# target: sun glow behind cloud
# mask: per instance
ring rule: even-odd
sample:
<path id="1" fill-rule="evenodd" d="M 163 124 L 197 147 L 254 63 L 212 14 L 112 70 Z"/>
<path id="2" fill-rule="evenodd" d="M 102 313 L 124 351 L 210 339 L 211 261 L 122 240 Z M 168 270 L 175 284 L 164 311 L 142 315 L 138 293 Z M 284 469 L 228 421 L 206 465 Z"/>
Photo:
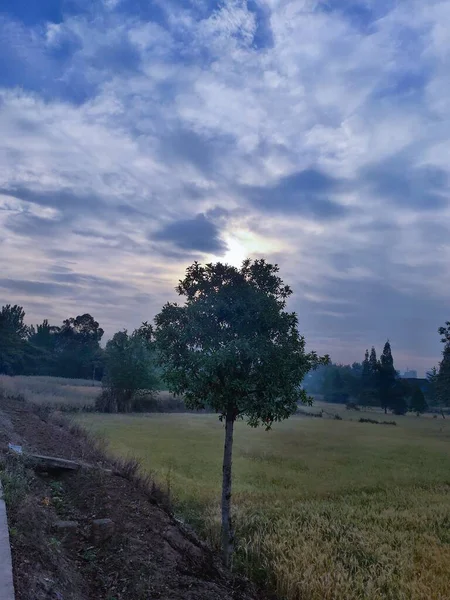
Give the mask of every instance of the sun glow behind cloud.
<path id="1" fill-rule="evenodd" d="M 245 229 L 237 229 L 224 235 L 224 240 L 227 246 L 227 252 L 222 256 L 212 256 L 213 260 L 219 260 L 234 266 L 239 267 L 246 258 L 253 258 L 268 257 L 282 250 L 282 244 L 271 239 L 267 238 Z"/>

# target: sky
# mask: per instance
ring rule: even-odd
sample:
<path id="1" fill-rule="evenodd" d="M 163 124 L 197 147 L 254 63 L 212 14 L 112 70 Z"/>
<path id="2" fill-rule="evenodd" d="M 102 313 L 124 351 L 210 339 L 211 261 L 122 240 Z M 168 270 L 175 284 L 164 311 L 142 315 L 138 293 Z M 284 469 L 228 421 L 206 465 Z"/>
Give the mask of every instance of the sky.
<path id="1" fill-rule="evenodd" d="M 309 347 L 344 363 L 362 360 L 366 348 L 375 345 L 379 353 L 389 337 L 397 369 L 415 368 L 422 374 L 438 362 L 441 350 L 437 328 L 450 318 L 449 174 L 450 128 L 450 0 L 38 0 L 0 0 L 0 303 L 23 304 L 30 324 L 46 318 L 56 325 L 69 316 L 90 312 L 110 334 L 152 319 L 166 301 L 176 301 L 175 285 L 191 262 L 224 261 L 238 266 L 244 258 L 263 258 L 279 264 L 281 276 L 294 290 L 289 307 L 298 312 L 300 329 Z"/>

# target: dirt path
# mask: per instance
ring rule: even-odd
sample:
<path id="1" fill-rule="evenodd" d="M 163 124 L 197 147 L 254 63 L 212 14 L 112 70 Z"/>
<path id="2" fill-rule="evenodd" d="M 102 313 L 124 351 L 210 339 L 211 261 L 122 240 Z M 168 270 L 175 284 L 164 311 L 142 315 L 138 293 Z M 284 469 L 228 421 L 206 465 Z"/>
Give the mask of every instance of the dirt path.
<path id="1" fill-rule="evenodd" d="M 256 598 L 248 583 L 232 576 L 222 569 L 217 558 L 192 532 L 182 529 L 175 519 L 160 506 L 165 497 L 157 490 L 141 485 L 134 479 L 133 470 L 110 462 L 77 428 L 71 430 L 62 419 L 35 409 L 19 401 L 0 399 L 0 447 L 3 451 L 9 442 L 22 445 L 25 450 L 94 464 L 97 468 L 59 475 L 48 473 L 37 474 L 26 466 L 23 460 L 6 452 L 0 453 L 11 538 L 16 600 L 153 600 L 251 600 Z M 94 525 L 93 520 L 110 519 Z M 113 469 L 113 474 L 105 472 L 105 468 Z"/>

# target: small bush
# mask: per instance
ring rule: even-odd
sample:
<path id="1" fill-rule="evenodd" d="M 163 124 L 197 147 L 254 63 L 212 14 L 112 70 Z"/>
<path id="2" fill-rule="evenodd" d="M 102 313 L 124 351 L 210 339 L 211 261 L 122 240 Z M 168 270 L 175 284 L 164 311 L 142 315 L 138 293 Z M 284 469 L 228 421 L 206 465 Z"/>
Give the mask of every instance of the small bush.
<path id="1" fill-rule="evenodd" d="M 334 420 L 342 420 L 342 417 L 338 414 L 336 413 L 334 416 Z"/>
<path id="2" fill-rule="evenodd" d="M 318 413 L 306 411 L 306 410 L 298 408 L 296 414 L 299 414 L 305 416 L 313 417 L 317 417 L 322 418 L 323 416 L 323 411 L 321 411 Z"/>
<path id="3" fill-rule="evenodd" d="M 348 402 L 346 405 L 346 409 L 349 410 L 361 411 L 358 405 L 354 402 Z"/>
<path id="4" fill-rule="evenodd" d="M 368 423 L 377 424 L 388 425 L 392 425 L 396 426 L 398 424 L 394 421 L 383 421 L 381 422 L 374 419 L 366 418 L 360 418 L 359 421 L 361 423 Z"/>

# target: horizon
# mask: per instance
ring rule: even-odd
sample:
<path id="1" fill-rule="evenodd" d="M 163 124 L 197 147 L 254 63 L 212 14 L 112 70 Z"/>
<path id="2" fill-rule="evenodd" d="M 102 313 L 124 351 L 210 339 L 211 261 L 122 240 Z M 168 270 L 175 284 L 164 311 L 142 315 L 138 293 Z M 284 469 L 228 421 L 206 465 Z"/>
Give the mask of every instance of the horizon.
<path id="1" fill-rule="evenodd" d="M 175 300 L 174 287 L 190 263 L 223 261 L 238 266 L 246 256 L 280 264 L 280 276 L 295 291 L 288 306 L 299 315 L 299 328 L 309 348 L 345 364 L 363 360 L 365 348 L 375 346 L 379 354 L 387 338 L 391 340 L 396 368 L 403 372 L 412 363 L 420 376 L 440 362 L 442 345 L 437 329 L 449 320 L 450 254 L 449 166 L 446 158 L 450 135 L 448 114 L 450 42 L 442 24 L 450 21 L 450 2 L 431 0 L 427 3 L 365 0 L 223 0 L 155 1 L 109 0 L 4 0 L 0 9 L 0 37 L 5 58 L 0 68 L 0 251 L 2 259 L 0 302 L 23 305 L 28 325 L 47 319 L 52 323 L 87 312 L 100 322 L 108 337 L 121 327 L 131 330 L 152 319 L 165 302 Z"/>

